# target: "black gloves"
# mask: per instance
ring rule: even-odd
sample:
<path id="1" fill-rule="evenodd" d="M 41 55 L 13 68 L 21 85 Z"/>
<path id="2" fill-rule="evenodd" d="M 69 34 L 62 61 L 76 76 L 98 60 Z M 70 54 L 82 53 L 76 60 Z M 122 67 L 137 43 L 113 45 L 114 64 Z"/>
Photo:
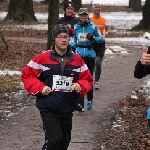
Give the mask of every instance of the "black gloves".
<path id="1" fill-rule="evenodd" d="M 86 38 L 91 41 L 95 40 L 94 39 L 92 34 L 88 33 Z"/>

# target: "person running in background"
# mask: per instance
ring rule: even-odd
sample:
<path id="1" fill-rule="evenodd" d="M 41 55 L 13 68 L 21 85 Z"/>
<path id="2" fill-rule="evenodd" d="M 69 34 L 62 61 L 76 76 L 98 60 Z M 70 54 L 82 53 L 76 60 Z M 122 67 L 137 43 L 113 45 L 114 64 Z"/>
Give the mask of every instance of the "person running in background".
<path id="1" fill-rule="evenodd" d="M 94 68 L 95 64 L 96 53 L 95 52 L 92 48 L 92 44 L 95 43 L 99 43 L 103 41 L 103 38 L 100 33 L 98 29 L 97 25 L 96 25 L 90 21 L 88 13 L 88 9 L 86 8 L 80 8 L 79 11 L 78 15 L 79 15 L 77 22 L 78 23 L 74 25 L 75 33 L 73 37 L 73 39 L 71 45 L 72 47 L 76 48 L 75 52 L 81 56 L 87 65 L 92 75 L 93 75 Z M 93 103 L 93 87 L 87 94 L 87 100 L 88 100 L 87 104 L 87 108 L 88 110 L 92 109 Z M 84 110 L 84 96 L 80 97 L 80 98 L 78 106 L 80 107 L 79 112 L 83 112 Z"/>
<path id="2" fill-rule="evenodd" d="M 145 46 L 143 46 L 143 53 L 141 58 L 139 59 L 141 60 L 138 60 L 135 66 L 134 75 L 135 78 L 140 79 L 144 77 L 145 77 L 145 76 L 150 74 L 150 45 L 148 48 Z"/>
<path id="3" fill-rule="evenodd" d="M 98 82 L 100 80 L 101 70 L 102 61 L 104 56 L 105 51 L 106 47 L 105 49 L 105 36 L 108 36 L 109 28 L 109 27 L 106 22 L 106 19 L 103 17 L 102 17 L 100 13 L 101 13 L 101 5 L 98 3 L 93 3 L 92 5 L 93 15 L 90 19 L 94 24 L 98 25 L 99 30 L 104 39 L 104 41 L 101 43 L 96 43 L 94 44 L 94 48 L 96 52 L 97 55 L 95 63 L 95 76 L 94 89 L 100 89 Z"/>
<path id="4" fill-rule="evenodd" d="M 36 106 L 40 112 L 43 124 L 43 129 L 45 133 L 45 143 L 43 146 L 42 150 L 67 150 L 68 147 L 71 140 L 72 120 L 73 113 L 76 109 L 76 105 L 79 95 L 84 96 L 88 91 L 92 89 L 93 83 L 93 79 L 87 66 L 79 55 L 72 52 L 69 45 L 69 30 L 65 25 L 59 24 L 54 27 L 52 31 L 53 44 L 51 49 L 39 54 L 35 57 L 26 65 L 22 71 L 21 78 L 24 84 L 24 87 L 29 94 L 36 96 Z"/>
<path id="5" fill-rule="evenodd" d="M 58 19 L 57 25 L 58 24 L 63 24 L 67 26 L 69 30 L 69 31 L 71 38 L 74 34 L 74 25 L 75 25 L 77 21 L 77 17 L 76 17 L 74 12 L 74 8 L 71 2 L 69 0 L 68 2 L 64 2 L 64 16 Z"/>

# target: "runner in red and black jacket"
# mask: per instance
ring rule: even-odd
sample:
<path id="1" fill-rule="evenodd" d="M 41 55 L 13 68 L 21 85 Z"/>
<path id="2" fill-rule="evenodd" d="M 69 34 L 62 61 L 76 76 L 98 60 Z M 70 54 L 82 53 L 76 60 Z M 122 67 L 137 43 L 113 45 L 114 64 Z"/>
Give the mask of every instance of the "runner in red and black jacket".
<path id="1" fill-rule="evenodd" d="M 41 150 L 61 150 L 59 149 L 67 150 L 71 140 L 72 122 L 73 112 L 75 111 L 79 95 L 83 96 L 86 95 L 88 91 L 92 89 L 93 79 L 87 66 L 83 60 L 79 55 L 72 52 L 69 45 L 69 41 L 70 37 L 68 28 L 63 24 L 59 24 L 54 27 L 52 31 L 53 45 L 51 49 L 40 54 L 33 58 L 25 67 L 22 72 L 22 76 L 21 77 L 24 84 L 24 87 L 29 94 L 36 96 L 36 105 L 40 112 L 43 124 L 43 128 L 45 135 L 45 142 Z"/>
<path id="2" fill-rule="evenodd" d="M 51 110 L 58 114 L 63 116 L 70 115 L 71 115 L 74 110 L 75 112 L 77 100 L 79 95 L 83 96 L 86 95 L 89 90 L 91 90 L 93 83 L 93 79 L 87 66 L 84 62 L 82 58 L 77 54 L 73 53 L 69 46 L 68 46 L 67 50 L 65 54 L 61 56 L 55 49 L 55 43 L 50 50 L 46 51 L 38 55 L 29 62 L 25 67 L 22 72 L 22 80 L 24 84 L 24 86 L 28 93 L 36 96 L 36 105 L 41 111 L 44 110 Z M 77 91 L 70 92 L 67 88 L 66 92 L 65 89 L 60 89 L 58 90 L 56 86 L 57 82 L 53 80 L 55 76 L 63 77 L 67 77 L 73 83 L 78 83 L 81 87 L 81 92 L 79 93 L 75 92 Z M 45 86 L 47 86 L 51 88 L 52 92 L 47 95 L 43 95 L 42 91 Z M 69 41 L 69 36 L 64 38 L 60 36 L 55 39 L 59 39 L 62 45 L 60 46 L 66 46 L 66 39 L 67 37 Z M 62 29 L 62 33 L 66 30 Z M 59 30 L 57 34 L 59 34 L 60 32 Z M 68 82 L 68 87 L 69 85 L 69 80 Z"/>

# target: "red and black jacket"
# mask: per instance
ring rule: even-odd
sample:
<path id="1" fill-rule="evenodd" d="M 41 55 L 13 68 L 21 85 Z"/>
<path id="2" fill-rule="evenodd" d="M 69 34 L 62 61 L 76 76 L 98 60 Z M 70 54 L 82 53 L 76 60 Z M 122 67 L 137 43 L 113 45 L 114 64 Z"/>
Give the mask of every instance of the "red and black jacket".
<path id="1" fill-rule="evenodd" d="M 45 109 L 51 110 L 59 114 L 63 115 L 72 114 L 72 112 L 76 110 L 76 105 L 79 94 L 75 92 L 70 92 L 54 91 L 49 94 L 48 96 L 42 95 L 42 90 L 46 85 L 52 88 L 53 82 L 53 75 L 61 75 L 69 77 L 73 77 L 73 83 L 79 83 L 82 89 L 81 93 L 79 93 L 83 96 L 86 95 L 89 90 L 91 90 L 93 83 L 93 79 L 88 68 L 82 59 L 79 55 L 72 52 L 70 48 L 68 48 L 67 53 L 62 57 L 66 59 L 66 63 L 63 70 L 62 69 L 60 59 L 58 59 L 59 57 L 63 58 L 59 55 L 58 55 L 54 49 L 49 50 L 42 53 L 38 55 L 29 62 L 25 67 L 22 72 L 22 76 L 21 77 L 24 84 L 24 88 L 26 89 L 28 93 L 36 96 L 36 105 L 39 109 L 40 110 L 47 110 Z"/>

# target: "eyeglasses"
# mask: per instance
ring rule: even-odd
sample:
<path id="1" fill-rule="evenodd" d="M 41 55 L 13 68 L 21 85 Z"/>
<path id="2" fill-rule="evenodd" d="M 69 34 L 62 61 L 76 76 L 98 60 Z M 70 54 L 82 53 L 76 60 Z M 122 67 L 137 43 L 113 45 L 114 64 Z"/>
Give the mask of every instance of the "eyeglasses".
<path id="1" fill-rule="evenodd" d="M 65 35 L 67 36 L 58 36 L 55 38 L 63 39 L 67 39 L 65 40 L 69 39 L 69 35 Z"/>

